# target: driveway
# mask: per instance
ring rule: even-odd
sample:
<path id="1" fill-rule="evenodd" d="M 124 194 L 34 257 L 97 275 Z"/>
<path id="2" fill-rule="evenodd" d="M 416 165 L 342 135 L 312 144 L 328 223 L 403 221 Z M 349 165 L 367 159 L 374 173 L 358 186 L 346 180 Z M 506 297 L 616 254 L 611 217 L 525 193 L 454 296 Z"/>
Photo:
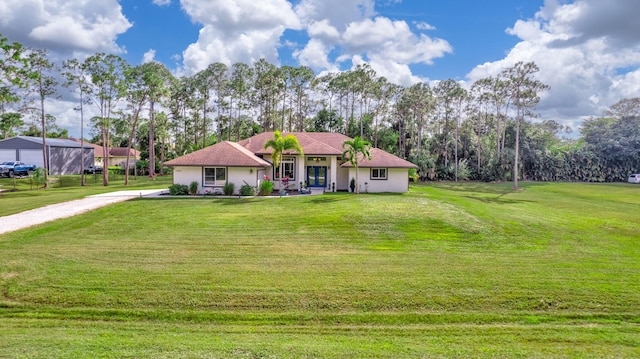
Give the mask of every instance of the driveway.
<path id="1" fill-rule="evenodd" d="M 134 198 L 157 196 L 165 190 L 130 190 L 107 193 L 85 197 L 86 198 L 46 206 L 7 216 L 0 217 L 0 235 L 58 219 L 70 217 L 115 203 L 122 202 Z"/>

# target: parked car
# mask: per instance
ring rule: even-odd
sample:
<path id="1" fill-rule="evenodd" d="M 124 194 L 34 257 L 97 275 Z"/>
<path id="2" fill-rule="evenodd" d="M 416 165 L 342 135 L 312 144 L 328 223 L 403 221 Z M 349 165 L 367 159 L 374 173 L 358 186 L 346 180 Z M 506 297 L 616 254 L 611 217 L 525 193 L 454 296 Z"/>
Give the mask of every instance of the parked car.
<path id="1" fill-rule="evenodd" d="M 87 174 L 101 174 L 103 171 L 103 167 L 99 166 L 89 166 L 84 169 L 84 173 Z"/>
<path id="2" fill-rule="evenodd" d="M 640 174 L 631 174 L 628 179 L 628 182 L 631 183 L 640 183 Z"/>
<path id="3" fill-rule="evenodd" d="M 6 177 L 23 176 L 28 176 L 31 172 L 35 171 L 36 167 L 35 165 L 26 164 L 20 161 L 9 161 L 7 162 L 3 162 L 0 166 L 0 176 Z"/>

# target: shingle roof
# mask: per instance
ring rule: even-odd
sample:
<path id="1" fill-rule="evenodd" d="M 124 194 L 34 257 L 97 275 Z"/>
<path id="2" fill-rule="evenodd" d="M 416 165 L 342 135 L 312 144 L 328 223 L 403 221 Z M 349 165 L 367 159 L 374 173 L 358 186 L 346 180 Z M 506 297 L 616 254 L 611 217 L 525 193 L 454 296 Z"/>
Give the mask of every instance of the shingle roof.
<path id="1" fill-rule="evenodd" d="M 112 148 L 109 148 L 109 153 L 111 156 L 126 157 L 127 155 L 128 154 L 133 157 L 139 156 L 140 152 L 134 149 L 130 149 L 129 152 L 126 147 L 116 147 Z"/>
<path id="2" fill-rule="evenodd" d="M 270 163 L 257 156 L 271 154 L 271 149 L 264 149 L 264 143 L 273 138 L 274 132 L 265 132 L 240 141 L 239 143 L 225 141 L 164 163 L 169 166 L 217 166 L 240 167 L 270 167 Z M 316 156 L 323 155 L 327 156 L 332 155 L 341 156 L 343 152 L 342 144 L 346 140 L 352 140 L 347 136 L 336 133 L 293 132 L 291 133 L 282 133 L 283 137 L 290 134 L 296 135 L 305 155 Z M 359 167 L 367 168 L 376 167 L 385 168 L 417 168 L 417 166 L 405 160 L 376 148 L 371 149 L 372 160 L 360 160 Z M 344 163 L 342 167 L 350 167 L 351 163 Z M 295 153 L 295 150 L 287 153 Z"/>
<path id="3" fill-rule="evenodd" d="M 342 143 L 346 140 L 352 139 L 340 133 L 316 132 L 283 132 L 281 136 L 285 136 L 292 134 L 296 136 L 300 145 L 303 150 L 305 155 L 342 155 Z M 250 151 L 256 154 L 261 155 L 271 154 L 271 149 L 264 149 L 264 145 L 268 140 L 273 139 L 274 132 L 265 132 L 238 142 Z M 296 153 L 295 151 L 286 152 L 286 154 Z"/>
<path id="4" fill-rule="evenodd" d="M 127 147 L 108 147 L 109 156 L 122 157 L 127 157 Z M 84 141 L 85 147 L 94 147 L 94 153 L 96 157 L 103 157 L 103 146 L 91 143 Z M 135 149 L 130 149 L 130 156 L 135 157 L 139 157 L 141 152 Z M 82 141 L 79 139 L 71 138 L 69 140 L 79 143 Z"/>
<path id="5" fill-rule="evenodd" d="M 403 159 L 376 148 L 372 148 L 370 152 L 371 152 L 372 160 L 364 159 L 360 154 L 359 159 L 358 167 L 361 168 L 418 168 L 416 165 Z M 351 162 L 347 162 L 343 164 L 342 163 L 341 167 L 352 167 Z"/>
<path id="6" fill-rule="evenodd" d="M 237 167 L 271 167 L 270 163 L 258 157 L 246 148 L 236 143 L 228 141 L 224 141 L 219 143 L 163 163 L 168 166 L 214 166 Z"/>

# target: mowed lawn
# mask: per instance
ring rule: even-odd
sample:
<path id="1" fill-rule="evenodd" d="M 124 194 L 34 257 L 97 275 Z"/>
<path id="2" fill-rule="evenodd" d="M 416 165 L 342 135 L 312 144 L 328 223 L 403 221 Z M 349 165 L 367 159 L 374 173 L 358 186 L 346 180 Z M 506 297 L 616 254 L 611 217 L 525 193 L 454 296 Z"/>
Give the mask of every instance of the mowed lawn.
<path id="1" fill-rule="evenodd" d="M 0 357 L 304 358 L 529 357 L 547 358 L 588 357 L 640 357 L 640 186 L 623 184 L 524 183 L 522 191 L 511 191 L 511 184 L 450 184 L 413 185 L 408 194 L 333 194 L 279 198 L 226 199 L 200 198 L 138 199 L 96 210 L 87 214 L 0 236 Z"/>

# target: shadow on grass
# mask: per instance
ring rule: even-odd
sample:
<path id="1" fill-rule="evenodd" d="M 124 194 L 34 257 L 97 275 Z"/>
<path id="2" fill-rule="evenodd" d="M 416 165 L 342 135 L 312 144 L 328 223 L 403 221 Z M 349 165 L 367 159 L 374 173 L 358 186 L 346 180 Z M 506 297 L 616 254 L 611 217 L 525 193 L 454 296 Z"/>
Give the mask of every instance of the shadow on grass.
<path id="1" fill-rule="evenodd" d="M 489 183 L 481 182 L 433 182 L 415 185 L 418 188 L 431 187 L 450 191 L 461 192 L 485 193 L 490 194 L 505 195 L 511 193 L 516 193 L 519 191 L 529 188 L 549 185 L 545 182 L 520 182 L 518 190 L 514 189 L 512 182 Z"/>
<path id="2" fill-rule="evenodd" d="M 495 197 L 483 197 L 468 195 L 462 197 L 478 201 L 489 204 L 489 203 L 494 204 L 503 204 L 501 205 L 508 204 L 529 203 L 533 203 L 536 201 L 516 199 L 504 198 L 503 196 L 510 193 L 510 192 L 499 195 L 499 196 Z"/>

